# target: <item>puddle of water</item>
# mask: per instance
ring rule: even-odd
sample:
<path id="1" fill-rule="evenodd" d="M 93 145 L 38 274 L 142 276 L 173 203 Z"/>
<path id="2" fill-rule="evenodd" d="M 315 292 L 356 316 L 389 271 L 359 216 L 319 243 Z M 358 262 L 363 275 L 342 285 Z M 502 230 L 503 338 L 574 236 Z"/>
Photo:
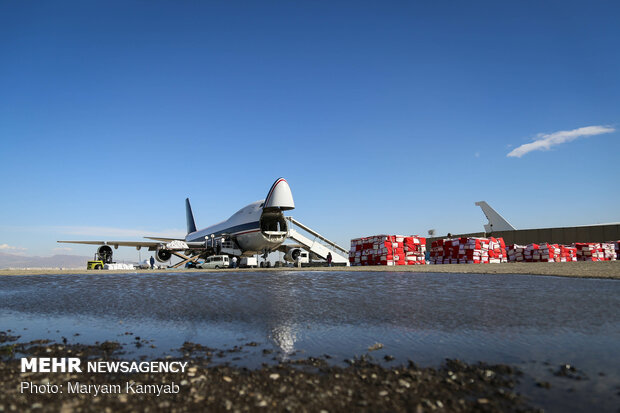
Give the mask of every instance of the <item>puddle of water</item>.
<path id="1" fill-rule="evenodd" d="M 537 404 L 553 411 L 561 411 L 561 407 L 586 411 L 595 400 L 598 410 L 614 410 L 619 405 L 620 364 L 616 356 L 620 339 L 620 282 L 615 280 L 583 279 L 518 275 L 381 273 L 365 272 L 252 272 L 227 273 L 54 275 L 4 277 L 0 290 L 1 330 L 11 329 L 22 335 L 21 341 L 44 338 L 60 341 L 63 336 L 71 342 L 91 343 L 97 341 L 116 340 L 126 345 L 127 357 L 171 355 L 186 340 L 225 350 L 252 341 L 260 343 L 259 347 L 245 347 L 236 363 L 253 367 L 271 358 L 262 354 L 264 348 L 279 352 L 279 358 L 330 355 L 338 361 L 368 352 L 368 347 L 376 342 L 384 343 L 384 349 L 370 353 L 380 360 L 389 353 L 401 362 L 411 359 L 421 365 L 437 365 L 446 358 L 515 364 L 525 372 L 524 391 Z M 578 381 L 554 377 L 550 371 L 565 363 L 573 364 L 585 372 L 589 380 Z M 533 378 L 553 383 L 550 390 L 535 387 Z M 153 342 L 138 348 L 133 345 L 135 335 Z"/>

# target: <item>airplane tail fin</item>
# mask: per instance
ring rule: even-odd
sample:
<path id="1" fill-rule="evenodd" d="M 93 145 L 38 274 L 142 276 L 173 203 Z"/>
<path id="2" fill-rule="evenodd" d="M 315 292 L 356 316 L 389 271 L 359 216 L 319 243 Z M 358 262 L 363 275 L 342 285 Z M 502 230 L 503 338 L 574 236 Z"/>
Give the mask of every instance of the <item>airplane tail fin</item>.
<path id="1" fill-rule="evenodd" d="M 190 203 L 189 198 L 186 198 L 186 212 L 187 232 L 188 234 L 196 231 L 196 227 L 193 214 Z"/>
<path id="2" fill-rule="evenodd" d="M 485 232 L 490 233 L 494 231 L 506 231 L 517 230 L 509 222 L 484 201 L 475 202 L 475 205 L 479 206 L 482 210 L 488 220 L 488 224 L 484 224 Z"/>

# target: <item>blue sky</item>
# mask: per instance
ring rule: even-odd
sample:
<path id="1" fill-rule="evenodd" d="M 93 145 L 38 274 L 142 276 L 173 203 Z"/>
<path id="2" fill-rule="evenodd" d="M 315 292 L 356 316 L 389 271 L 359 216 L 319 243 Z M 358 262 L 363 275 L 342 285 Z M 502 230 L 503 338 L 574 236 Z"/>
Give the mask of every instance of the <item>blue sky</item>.
<path id="1" fill-rule="evenodd" d="M 298 208 L 291 215 L 347 247 L 350 238 L 378 233 L 423 234 L 432 227 L 438 234 L 479 231 L 486 221 L 474 202 L 485 199 L 518 228 L 544 227 L 620 221 L 620 198 L 616 180 L 620 139 L 620 5 L 616 2 L 455 2 L 327 2 L 165 1 L 53 2 L 0 2 L 0 192 L 0 244 L 2 251 L 43 256 L 61 252 L 57 239 L 140 239 L 141 235 L 182 233 L 185 227 L 183 199 L 190 196 L 199 228 L 218 222 L 248 203 L 263 198 L 274 180 L 282 175 L 289 181 Z M 507 154 L 532 141 L 543 142 L 519 157 Z M 75 246 L 68 253 L 90 255 L 94 248 Z M 122 256 L 136 257 L 135 250 L 127 249 Z"/>

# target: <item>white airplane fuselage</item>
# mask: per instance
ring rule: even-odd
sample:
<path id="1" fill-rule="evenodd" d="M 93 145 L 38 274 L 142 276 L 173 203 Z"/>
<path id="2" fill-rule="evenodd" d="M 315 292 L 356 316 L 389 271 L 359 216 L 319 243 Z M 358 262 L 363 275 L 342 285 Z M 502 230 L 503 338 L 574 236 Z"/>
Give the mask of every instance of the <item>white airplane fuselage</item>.
<path id="1" fill-rule="evenodd" d="M 276 248 L 283 243 L 286 238 L 287 230 L 286 221 L 282 212 L 278 211 L 270 212 L 265 213 L 262 207 L 263 201 L 258 201 L 244 207 L 225 221 L 219 223 L 186 235 L 186 241 L 191 242 L 200 242 L 210 238 L 212 234 L 216 238 L 223 236 L 228 236 L 235 239 L 240 248 L 246 255 Z"/>
<path id="2" fill-rule="evenodd" d="M 244 255 L 250 255 L 275 249 L 285 241 L 288 233 L 287 222 L 282 211 L 293 209 L 294 204 L 290 188 L 285 179 L 280 178 L 272 186 L 266 199 L 252 203 L 239 210 L 226 220 L 206 228 L 188 233 L 184 240 L 188 242 L 203 242 L 211 238 L 228 237 L 234 239 Z"/>
<path id="3" fill-rule="evenodd" d="M 111 252 L 110 246 L 130 246 L 139 249 L 144 247 L 156 252 L 155 259 L 161 262 L 169 261 L 173 254 L 179 256 L 179 251 L 183 251 L 191 257 L 202 253 L 207 249 L 212 249 L 216 244 L 212 241 L 225 239 L 233 241 L 240 250 L 242 255 L 265 254 L 277 248 L 286 240 L 288 233 L 287 221 L 283 215 L 283 211 L 294 209 L 295 207 L 290 187 L 284 178 L 278 178 L 271 187 L 264 201 L 258 201 L 250 204 L 240 210 L 224 221 L 197 231 L 189 200 L 186 199 L 187 234 L 184 242 L 174 245 L 182 240 L 175 238 L 158 238 L 152 237 L 147 241 L 57 241 L 61 243 L 74 243 L 106 246 Z"/>

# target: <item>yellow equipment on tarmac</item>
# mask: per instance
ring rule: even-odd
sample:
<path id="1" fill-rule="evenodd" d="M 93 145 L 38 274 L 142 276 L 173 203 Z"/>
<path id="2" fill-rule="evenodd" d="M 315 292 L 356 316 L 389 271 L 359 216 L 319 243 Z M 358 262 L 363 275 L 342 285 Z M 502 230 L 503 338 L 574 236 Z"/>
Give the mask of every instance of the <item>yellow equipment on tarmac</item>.
<path id="1" fill-rule="evenodd" d="M 100 270 L 104 269 L 104 265 L 112 263 L 113 252 L 111 247 L 107 245 L 102 245 L 104 246 L 99 247 L 94 257 L 94 260 L 87 261 L 87 270 Z"/>

